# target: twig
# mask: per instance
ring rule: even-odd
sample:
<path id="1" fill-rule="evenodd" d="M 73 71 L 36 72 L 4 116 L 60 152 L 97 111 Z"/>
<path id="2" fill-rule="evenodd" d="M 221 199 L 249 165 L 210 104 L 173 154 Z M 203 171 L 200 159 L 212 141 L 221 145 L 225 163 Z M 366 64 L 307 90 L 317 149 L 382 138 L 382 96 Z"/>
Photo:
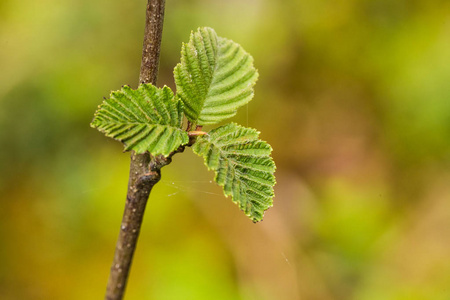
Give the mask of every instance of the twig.
<path id="1" fill-rule="evenodd" d="M 164 166 L 170 163 L 171 159 L 160 156 L 153 156 L 149 153 L 139 154 L 132 152 L 131 157 L 128 189 L 125 207 L 119 235 L 105 295 L 105 300 L 122 300 L 124 294 L 129 273 L 140 230 L 147 201 L 153 186 L 160 180 L 161 176 L 160 169 Z M 141 83 L 151 83 L 156 85 L 164 16 L 165 0 L 148 0 L 146 12 L 146 19 L 143 51 L 139 81 Z"/>

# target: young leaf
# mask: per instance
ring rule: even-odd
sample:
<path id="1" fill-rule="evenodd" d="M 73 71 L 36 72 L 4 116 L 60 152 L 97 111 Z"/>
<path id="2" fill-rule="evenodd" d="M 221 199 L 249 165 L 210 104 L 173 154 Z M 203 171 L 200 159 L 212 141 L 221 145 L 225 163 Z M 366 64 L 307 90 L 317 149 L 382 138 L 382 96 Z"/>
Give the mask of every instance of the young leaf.
<path id="1" fill-rule="evenodd" d="M 105 99 L 102 104 L 96 112 L 90 127 L 96 128 L 107 136 L 125 143 L 125 150 L 133 150 L 140 154 L 148 151 L 154 155 L 161 155 L 167 156 L 173 151 L 183 144 L 187 144 L 189 140 L 187 133 L 181 129 L 183 117 L 183 105 L 181 101 L 175 100 L 174 95 L 170 88 L 166 87 L 159 89 L 150 84 L 142 84 L 135 91 L 126 85 L 119 91 L 112 92 L 109 99 Z"/>
<path id="2" fill-rule="evenodd" d="M 181 53 L 181 62 L 174 68 L 174 75 L 177 88 L 177 96 L 183 101 L 186 116 L 190 121 L 200 125 L 214 124 L 235 115 L 237 108 L 249 102 L 253 96 L 253 87 L 259 75 L 253 65 L 253 59 L 239 44 L 227 39 L 218 37 L 212 28 L 200 28 L 191 34 L 189 43 L 183 43 Z"/>
<path id="3" fill-rule="evenodd" d="M 208 134 L 198 138 L 192 148 L 195 153 L 203 157 L 206 166 L 210 169 L 214 170 L 216 174 L 215 181 L 224 188 L 224 194 L 227 196 L 231 195 L 233 202 L 237 203 L 242 211 L 255 222 L 262 220 L 265 210 L 272 206 L 272 199 L 274 195 L 273 188 L 275 181 L 274 172 L 276 168 L 274 162 L 270 156 L 272 149 L 268 143 L 258 139 L 259 133 L 255 129 L 242 127 L 234 123 L 231 123 L 212 130 Z"/>

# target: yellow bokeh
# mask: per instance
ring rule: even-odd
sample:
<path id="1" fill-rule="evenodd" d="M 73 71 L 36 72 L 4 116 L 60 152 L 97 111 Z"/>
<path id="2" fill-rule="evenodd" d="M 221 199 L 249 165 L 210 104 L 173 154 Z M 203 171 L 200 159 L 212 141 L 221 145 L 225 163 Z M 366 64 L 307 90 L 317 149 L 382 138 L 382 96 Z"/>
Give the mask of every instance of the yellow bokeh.
<path id="1" fill-rule="evenodd" d="M 193 1 L 167 0 L 158 85 L 174 87 L 172 70 L 179 60 L 181 43 L 188 41 L 190 31 L 204 25 L 214 28 L 218 35 L 234 40 L 253 56 L 260 75 L 253 100 L 239 111 L 232 121 L 261 130 L 261 138 L 272 145 L 277 166 L 274 207 L 268 210 L 262 223 L 253 224 L 212 181 L 213 175 L 189 149 L 173 158 L 173 163 L 162 170 L 162 180 L 151 193 L 125 299 L 172 300 L 288 300 L 302 299 L 333 300 L 450 300 L 450 47 L 450 2 L 441 0 L 383 0 L 307 1 L 299 0 Z M 52 1 L 2 0 L 0 8 L 0 300 L 102 299 L 124 207 L 130 154 L 122 152 L 122 146 L 88 126 L 102 98 L 125 84 L 136 87 L 138 82 L 146 1 Z"/>

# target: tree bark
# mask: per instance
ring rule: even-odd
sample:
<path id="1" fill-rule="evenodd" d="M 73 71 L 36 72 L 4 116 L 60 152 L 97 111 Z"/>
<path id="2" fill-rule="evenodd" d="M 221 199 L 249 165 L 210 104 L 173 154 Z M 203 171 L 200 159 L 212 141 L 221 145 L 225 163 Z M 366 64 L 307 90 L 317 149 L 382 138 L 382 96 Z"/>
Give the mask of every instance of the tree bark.
<path id="1" fill-rule="evenodd" d="M 120 231 L 116 246 L 115 252 L 105 295 L 105 300 L 122 300 L 124 294 L 128 277 L 141 226 L 146 205 L 148 198 L 153 187 L 161 178 L 160 168 L 170 163 L 171 158 L 165 158 L 162 156 L 153 156 L 149 153 L 139 154 L 132 152 L 131 156 L 129 180 L 126 202 Z M 165 0 L 148 0 L 146 11 L 146 19 L 142 59 L 139 80 L 140 83 L 150 83 L 156 86 L 164 16 Z"/>

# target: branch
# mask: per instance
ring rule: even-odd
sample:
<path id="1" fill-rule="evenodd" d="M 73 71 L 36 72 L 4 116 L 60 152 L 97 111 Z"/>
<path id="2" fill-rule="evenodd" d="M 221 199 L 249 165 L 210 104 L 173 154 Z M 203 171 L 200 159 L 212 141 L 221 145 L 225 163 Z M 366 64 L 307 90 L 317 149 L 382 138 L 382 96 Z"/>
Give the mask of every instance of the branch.
<path id="1" fill-rule="evenodd" d="M 146 15 L 146 20 L 144 36 L 143 51 L 140 74 L 140 83 L 151 83 L 156 86 L 159 63 L 160 49 L 162 37 L 165 4 L 165 0 L 148 0 Z"/>
<path id="2" fill-rule="evenodd" d="M 160 169 L 164 166 L 170 163 L 171 159 L 163 156 L 153 156 L 149 153 L 139 154 L 132 152 L 131 157 L 128 189 L 125 207 L 119 235 L 105 295 L 105 300 L 122 300 L 124 294 L 129 272 L 131 265 L 139 234 L 147 201 L 153 186 L 160 180 L 161 176 Z M 165 0 L 148 0 L 146 12 L 146 18 L 142 60 L 139 81 L 141 83 L 151 83 L 156 86 L 157 77 L 164 16 Z"/>

